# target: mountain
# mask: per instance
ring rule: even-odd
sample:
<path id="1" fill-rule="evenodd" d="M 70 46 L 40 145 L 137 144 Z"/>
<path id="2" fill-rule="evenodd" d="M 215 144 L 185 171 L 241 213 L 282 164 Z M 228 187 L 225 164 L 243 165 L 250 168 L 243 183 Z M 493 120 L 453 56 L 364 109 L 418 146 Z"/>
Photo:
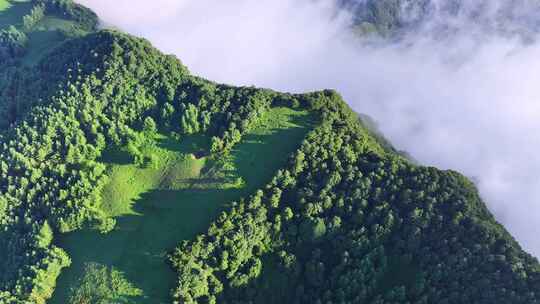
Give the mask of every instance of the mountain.
<path id="1" fill-rule="evenodd" d="M 508 36 L 520 36 L 527 39 L 532 39 L 533 33 L 538 33 L 540 29 L 540 3 L 536 1 L 523 0 L 511 1 L 490 1 L 486 0 L 474 1 L 452 0 L 447 1 L 433 0 L 338 0 L 340 6 L 352 12 L 355 26 L 360 33 L 374 33 L 388 37 L 402 36 L 414 32 L 423 31 L 436 36 L 446 36 L 461 31 L 470 32 L 480 30 L 482 35 L 493 33 L 502 34 Z"/>
<path id="2" fill-rule="evenodd" d="M 2 113 L 5 123 L 0 128 L 0 303 L 447 303 L 539 303 L 540 264 L 517 243 L 489 212 L 473 184 L 460 173 L 416 165 L 391 149 L 387 143 L 365 125 L 334 90 L 291 95 L 266 89 L 221 85 L 192 75 L 177 58 L 160 53 L 147 41 L 114 30 L 96 30 L 92 12 L 69 1 L 36 1 L 31 4 L 44 8 L 44 14 L 62 15 L 83 31 L 74 36 L 66 36 L 31 61 L 19 56 L 8 61 L 0 79 Z M 35 52 L 31 45 L 26 54 Z"/>
<path id="3" fill-rule="evenodd" d="M 53 82 L 46 83 L 38 80 L 42 77 L 49 77 L 46 73 L 34 73 L 30 68 L 44 58 L 50 51 L 67 40 L 87 34 L 96 30 L 98 22 L 97 16 L 92 11 L 69 0 L 39 1 L 22 1 L 0 0 L 0 93 L 3 102 L 0 106 L 0 129 L 8 127 L 13 121 L 31 106 L 28 102 L 32 100 L 46 99 L 56 88 L 36 87 L 42 85 L 49 85 Z"/>

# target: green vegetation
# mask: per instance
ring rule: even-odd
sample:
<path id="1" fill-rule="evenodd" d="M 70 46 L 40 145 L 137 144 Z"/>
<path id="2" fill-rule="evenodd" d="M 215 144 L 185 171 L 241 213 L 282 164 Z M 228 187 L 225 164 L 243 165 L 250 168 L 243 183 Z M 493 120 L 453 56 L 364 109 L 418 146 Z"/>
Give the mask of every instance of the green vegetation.
<path id="1" fill-rule="evenodd" d="M 270 183 L 212 223 L 206 233 L 189 242 L 182 243 L 169 257 L 179 276 L 173 297 L 180 303 L 448 303 L 534 303 L 540 270 L 537 260 L 522 251 L 519 246 L 493 218 L 480 199 L 473 185 L 458 173 L 416 166 L 392 151 L 386 150 L 359 124 L 357 116 L 341 103 L 337 94 L 320 93 L 308 96 L 321 106 L 323 123 L 311 132 L 286 167 L 279 171 Z M 494 285 L 507 287 L 503 289 L 492 289 Z M 478 289 L 493 291 L 479 294 Z"/>
<path id="2" fill-rule="evenodd" d="M 28 33 L 28 43 L 27 52 L 21 61 L 25 65 L 35 65 L 49 52 L 67 39 L 87 34 L 87 32 L 79 28 L 74 21 L 60 18 L 53 16 L 47 16 L 37 23 L 32 31 Z"/>
<path id="3" fill-rule="evenodd" d="M 84 266 L 83 275 L 75 284 L 76 287 L 67 301 L 62 303 L 85 303 L 99 304 L 120 303 L 131 303 L 131 297 L 141 296 L 141 291 L 125 280 L 121 272 L 111 267 L 107 267 L 96 263 L 90 263 Z"/>
<path id="4" fill-rule="evenodd" d="M 205 230 L 209 223 L 219 215 L 229 202 L 239 199 L 267 182 L 272 173 L 284 165 L 289 153 L 293 152 L 309 129 L 312 119 L 304 112 L 275 107 L 270 111 L 233 151 L 223 158 L 215 159 L 211 156 L 198 158 L 194 155 L 208 149 L 208 139 L 199 135 L 182 137 L 179 141 L 158 135 L 156 146 L 143 151 L 143 155 L 155 155 L 158 161 L 143 168 L 133 163 L 133 159 L 126 153 L 111 153 L 105 157 L 109 165 L 108 174 L 109 183 L 103 188 L 102 208 L 108 216 L 115 216 L 116 224 L 114 230 L 103 235 L 91 230 L 75 232 L 59 238 L 58 246 L 67 250 L 73 261 L 72 265 L 59 279 L 57 292 L 50 303 L 67 303 L 69 290 L 84 272 L 85 265 L 96 263 L 122 271 L 124 279 L 141 290 L 139 297 L 132 296 L 129 303 L 166 303 L 174 282 L 174 275 L 166 263 L 166 253 L 182 240 L 189 240 Z M 272 148 L 279 148 L 278 153 L 268 153 Z M 237 183 L 238 178 L 247 182 Z M 80 289 L 74 288 L 75 294 Z"/>
<path id="5" fill-rule="evenodd" d="M 88 32 L 96 30 L 98 22 L 97 16 L 94 12 L 87 8 L 83 6 L 78 4 L 71 0 L 34 0 L 35 4 L 44 6 L 49 15 L 53 15 L 63 19 L 74 21 L 80 29 Z"/>
<path id="6" fill-rule="evenodd" d="M 527 0 L 500 1 L 495 4 L 489 0 L 478 0 L 473 2 L 464 0 L 441 1 L 429 0 L 338 0 L 338 4 L 352 12 L 354 17 L 353 30 L 361 36 L 372 36 L 396 39 L 403 35 L 418 33 L 431 34 L 438 38 L 460 32 L 467 28 L 481 27 L 485 35 L 497 33 L 507 36 L 524 39 L 523 41 L 534 40 L 540 29 L 535 25 L 540 2 Z"/>
<path id="7" fill-rule="evenodd" d="M 488 211 L 472 183 L 458 173 L 414 165 L 363 124 L 337 93 L 329 90 L 305 94 L 286 94 L 258 88 L 221 85 L 191 75 L 176 57 L 162 55 L 146 41 L 113 31 L 100 31 L 71 38 L 53 48 L 42 51 L 24 68 L 18 60 L 0 73 L 0 304 L 44 303 L 53 295 L 52 303 L 361 303 L 384 304 L 407 303 L 506 303 L 527 304 L 540 302 L 540 263 L 521 248 Z M 26 33 L 17 28 L 9 30 L 7 41 L 16 47 L 41 28 L 57 29 L 69 25 L 49 14 L 59 9 L 80 30 L 91 32 L 93 14 L 68 0 L 37 1 L 35 5 L 45 5 L 45 15 Z"/>
<path id="8" fill-rule="evenodd" d="M 28 38 L 26 34 L 18 30 L 15 27 L 11 26 L 5 30 L 0 31 L 0 54 L 1 58 L 12 58 L 23 55 L 26 49 L 28 42 Z"/>
<path id="9" fill-rule="evenodd" d="M 81 28 L 75 21 L 58 17 L 54 15 L 49 15 L 43 17 L 33 25 L 32 29 L 27 33 L 28 41 L 27 51 L 21 62 L 25 65 L 33 65 L 38 63 L 40 59 L 53 49 L 62 43 L 67 39 L 84 35 L 88 33 L 85 29 Z"/>
<path id="10" fill-rule="evenodd" d="M 67 39 L 84 35 L 95 30 L 97 26 L 97 17 L 94 13 L 70 0 L 42 0 L 14 1 L 0 0 L 0 63 L 4 68 L 20 64 L 31 65 L 36 63 L 49 51 Z"/>
<path id="11" fill-rule="evenodd" d="M 125 147 L 139 166 L 153 165 L 155 157 L 146 157 L 144 150 L 148 147 L 148 133 L 158 129 L 165 135 L 175 131 L 182 138 L 188 131 L 184 130 L 181 123 L 190 103 L 198 107 L 199 131 L 207 135 L 213 144 L 219 142 L 219 148 L 213 147 L 214 154 L 230 155 L 244 135 L 254 131 L 272 107 L 294 105 L 298 107 L 300 103 L 295 96 L 252 88 L 236 88 L 219 85 L 191 76 L 175 58 L 161 55 L 146 42 L 113 32 L 105 31 L 67 42 L 62 48 L 55 50 L 36 66 L 34 76 L 36 89 L 33 96 L 52 96 L 46 101 L 28 100 L 28 112 L 20 117 L 15 126 L 2 133 L 4 144 L 0 148 L 2 179 L 2 200 L 7 201 L 3 227 L 5 237 L 0 238 L 0 248 L 8 248 L 2 254 L 2 288 L 22 299 L 28 298 L 37 278 L 44 278 L 51 286 L 56 278 L 39 275 L 47 271 L 47 261 L 58 247 L 54 245 L 42 249 L 36 240 L 20 236 L 24 234 L 37 235 L 45 219 L 56 234 L 98 226 L 105 232 L 113 228 L 115 223 L 103 215 L 101 194 L 107 186 L 107 167 L 99 160 L 108 155 L 105 147 L 118 146 Z M 232 185 L 243 185 L 246 181 L 232 180 Z M 57 83 L 57 86 L 44 85 L 39 82 Z M 223 190 L 217 189 L 215 195 L 221 197 Z M 24 255 L 29 249 L 35 255 Z M 12 171 L 12 165 L 16 166 L 17 174 Z M 19 144 L 27 142 L 32 148 Z M 39 129 L 40 137 L 34 134 Z"/>
<path id="12" fill-rule="evenodd" d="M 15 26 L 21 26 L 23 22 L 23 17 L 29 13 L 33 7 L 32 1 L 28 0 L 0 0 L 0 30 L 8 27 L 12 25 Z"/>

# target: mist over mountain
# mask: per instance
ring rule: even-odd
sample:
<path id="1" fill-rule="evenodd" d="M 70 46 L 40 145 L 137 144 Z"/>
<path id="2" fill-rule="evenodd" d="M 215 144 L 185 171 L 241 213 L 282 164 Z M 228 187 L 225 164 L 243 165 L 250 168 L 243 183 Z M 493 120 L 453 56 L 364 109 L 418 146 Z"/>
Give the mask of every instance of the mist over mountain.
<path id="1" fill-rule="evenodd" d="M 539 127 L 538 58 L 536 1 L 409 1 L 235 0 L 222 3 L 214 1 L 87 1 L 94 10 L 70 0 L 0 0 L 0 304 L 235 303 L 507 304 L 540 304 L 540 260 L 536 231 L 538 216 Z"/>
<path id="2" fill-rule="evenodd" d="M 444 0 L 338 0 L 339 5 L 355 13 L 353 21 L 360 31 L 373 32 L 392 37 L 400 36 L 415 35 L 419 32 L 432 36 L 431 38 L 443 39 L 453 35 L 466 33 L 470 34 L 475 33 L 479 38 L 491 35 L 518 36 L 524 39 L 532 39 L 538 31 L 540 24 L 538 18 L 540 11 L 540 4 L 537 0 L 494 1 L 478 0 L 480 1 Z"/>
<path id="3" fill-rule="evenodd" d="M 540 219 L 540 157 L 537 152 L 540 145 L 540 93 L 537 82 L 540 72 L 540 47 L 535 41 L 538 24 L 538 1 L 358 1 L 229 1 L 225 4 L 213 1 L 120 1 L 112 8 L 106 0 L 80 0 L 93 9 L 107 22 L 127 31 L 147 38 L 165 52 L 174 53 L 194 72 L 209 78 L 229 83 L 261 86 L 296 92 L 332 87 L 338 90 L 353 108 L 374 118 L 383 132 L 398 149 L 406 150 L 423 164 L 459 170 L 475 180 L 492 212 L 530 252 L 540 256 L 540 241 L 536 236 Z M 380 41 L 366 45 L 350 29 L 363 22 L 371 22 L 374 27 L 405 32 L 406 39 Z"/>

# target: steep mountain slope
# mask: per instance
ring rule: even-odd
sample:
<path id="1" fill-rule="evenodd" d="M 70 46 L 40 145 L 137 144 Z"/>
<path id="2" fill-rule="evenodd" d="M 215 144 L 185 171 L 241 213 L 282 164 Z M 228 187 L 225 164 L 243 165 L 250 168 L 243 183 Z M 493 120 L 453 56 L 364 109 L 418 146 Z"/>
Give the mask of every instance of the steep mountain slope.
<path id="1" fill-rule="evenodd" d="M 63 79 L 62 84 L 51 99 L 34 108 L 19 122 L 2 136 L 2 191 L 4 235 L 1 239 L 5 249 L 3 263 L 3 281 L 5 288 L 27 295 L 32 293 L 41 273 L 54 274 L 49 269 L 57 264 L 51 263 L 53 251 L 60 254 L 58 248 L 48 246 L 37 247 L 32 238 L 22 238 L 21 235 L 33 230 L 37 233 L 49 225 L 62 232 L 74 230 L 90 220 L 100 220 L 98 192 L 104 182 L 103 167 L 95 161 L 107 145 L 137 144 L 135 131 L 141 115 L 155 115 L 161 129 L 182 130 L 186 133 L 202 131 L 217 135 L 212 141 L 212 151 L 226 150 L 233 146 L 275 99 L 284 103 L 292 97 L 265 90 L 219 86 L 188 75 L 186 70 L 176 59 L 162 55 L 146 43 L 117 33 L 105 32 L 70 41 L 47 57 L 36 69 L 49 75 L 49 79 Z M 197 101 L 197 108 L 181 101 Z M 24 256 L 30 250 L 37 251 L 36 255 Z M 58 266 L 67 264 L 66 259 L 60 259 Z M 34 267 L 41 262 L 44 270 Z"/>
<path id="2" fill-rule="evenodd" d="M 57 88 L 55 81 L 49 77 L 63 77 L 63 75 L 53 75 L 30 67 L 38 62 L 53 49 L 67 40 L 95 31 L 98 22 L 97 17 L 92 11 L 69 0 L 4 0 L 6 5 L 0 15 L 6 17 L 5 24 L 0 23 L 0 97 L 2 101 L 0 105 L 0 130 L 7 127 L 31 107 L 30 101 L 35 102 L 47 99 Z M 43 78 L 49 81 L 38 81 Z"/>
<path id="3" fill-rule="evenodd" d="M 201 211 L 212 222 L 203 224 L 199 212 L 193 226 L 203 225 L 202 229 L 180 228 L 177 243 L 174 234 L 164 242 L 168 256 L 156 255 L 149 246 L 136 253 L 149 255 L 130 264 L 130 252 L 121 256 L 129 269 L 116 270 L 93 264 L 77 267 L 83 276 L 65 294 L 57 303 L 157 303 L 162 302 L 201 303 L 540 303 L 540 265 L 495 221 L 479 197 L 473 184 L 458 173 L 414 165 L 382 144 L 366 128 L 336 92 L 328 91 L 294 95 L 262 89 L 221 85 L 191 75 L 178 59 L 160 53 L 144 40 L 114 31 L 101 31 L 67 41 L 48 53 L 34 66 L 16 69 L 5 78 L 8 83 L 20 76 L 33 92 L 27 92 L 22 84 L 3 86 L 1 104 L 7 105 L 16 100 L 25 100 L 25 108 L 9 118 L 11 127 L 4 127 L 0 134 L 0 303 L 44 303 L 53 295 L 58 277 L 72 262 L 59 240 L 68 232 L 94 230 L 114 238 L 125 228 L 118 217 L 124 195 L 145 189 L 172 190 L 198 189 L 217 184 L 214 194 L 228 204 Z M 171 299 L 149 294 L 137 276 L 145 277 L 144 264 L 150 260 L 175 271 L 172 276 L 152 279 L 154 284 L 172 286 Z M 159 225 L 174 224 L 175 217 L 156 209 L 153 229 L 141 231 L 141 239 L 159 238 Z M 310 116 L 309 123 L 287 123 L 278 113 Z M 204 143 L 187 152 L 178 148 L 193 136 L 201 136 Z M 231 165 L 230 156 L 264 164 Z M 112 247 L 97 248 L 106 259 L 117 252 Z M 159 144 L 158 138 L 172 138 L 173 151 Z M 162 175 L 160 159 L 177 159 L 174 166 L 166 166 Z M 138 233 L 131 233 L 128 240 L 138 241 Z M 117 195 L 126 184 L 136 186 Z M 205 161 L 217 164 L 203 170 Z M 182 214 L 189 217 L 197 205 Z M 181 198 L 171 195 L 169 204 Z M 253 149 L 257 141 L 267 144 Z M 127 156 L 117 159 L 115 151 Z M 125 250 L 140 250 L 128 245 Z M 277 162 L 268 165 L 273 156 Z M 231 173 L 235 179 L 224 179 Z"/>

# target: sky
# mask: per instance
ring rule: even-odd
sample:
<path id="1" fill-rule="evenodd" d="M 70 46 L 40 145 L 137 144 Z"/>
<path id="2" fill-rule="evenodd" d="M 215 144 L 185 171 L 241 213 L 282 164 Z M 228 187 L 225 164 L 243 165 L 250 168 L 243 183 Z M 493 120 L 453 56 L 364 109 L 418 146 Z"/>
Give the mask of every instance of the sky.
<path id="1" fill-rule="evenodd" d="M 370 115 L 378 124 L 380 129 L 396 148 L 406 151 L 422 164 L 459 171 L 474 180 L 489 208 L 528 252 L 540 257 L 540 163 L 540 46 L 530 40 L 526 45 L 519 37 L 494 32 L 484 24 L 495 24 L 499 19 L 498 11 L 512 0 L 477 0 L 483 4 L 480 17 L 471 18 L 466 14 L 450 17 L 439 14 L 398 42 L 364 44 L 350 33 L 351 14 L 336 7 L 334 0 L 153 0 L 115 0 L 112 6 L 110 0 L 77 0 L 95 10 L 107 26 L 114 26 L 135 35 L 145 37 L 165 53 L 175 54 L 193 73 L 215 81 L 238 85 L 253 85 L 291 92 L 301 92 L 329 88 L 338 90 L 353 110 Z M 518 14 L 535 11 L 528 7 L 536 0 L 519 0 L 519 6 L 514 10 L 520 20 L 530 21 L 534 16 Z M 434 34 L 442 26 L 457 29 L 449 37 Z M 432 0 L 435 7 L 442 1 Z M 478 18 L 487 22 L 478 25 Z M 468 13 L 479 6 L 467 8 Z"/>

